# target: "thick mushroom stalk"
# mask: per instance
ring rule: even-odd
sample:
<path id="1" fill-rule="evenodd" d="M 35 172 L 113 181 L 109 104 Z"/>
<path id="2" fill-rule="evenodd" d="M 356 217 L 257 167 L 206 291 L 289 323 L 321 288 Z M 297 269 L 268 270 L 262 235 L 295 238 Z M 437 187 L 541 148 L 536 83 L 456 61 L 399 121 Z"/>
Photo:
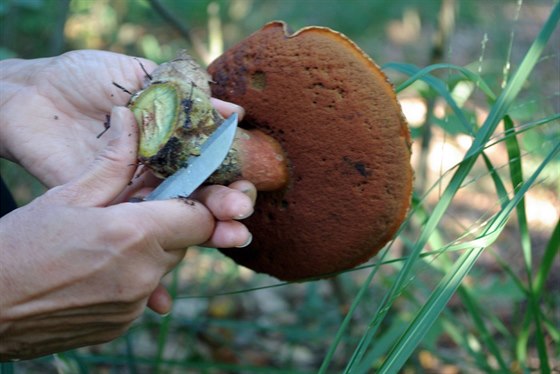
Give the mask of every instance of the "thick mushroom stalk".
<path id="1" fill-rule="evenodd" d="M 261 130 L 278 141 L 288 159 L 289 184 L 283 189 L 259 194 L 254 214 L 245 222 L 253 234 L 253 242 L 244 250 L 221 249 L 225 254 L 246 267 L 287 280 L 329 276 L 362 263 L 378 252 L 393 236 L 402 222 L 409 207 L 413 178 L 410 163 L 410 134 L 392 86 L 376 64 L 348 38 L 327 28 L 310 27 L 291 34 L 283 22 L 272 22 L 227 51 L 209 66 L 213 96 L 239 104 L 246 109 L 245 126 Z"/>
<path id="2" fill-rule="evenodd" d="M 174 60 L 159 66 L 152 74 L 146 87 L 132 96 L 129 105 L 139 126 L 140 136 L 138 155 L 140 162 L 147 166 L 158 176 L 164 178 L 174 173 L 186 163 L 189 157 L 199 155 L 201 146 L 224 120 L 210 103 L 209 76 L 182 50 Z M 208 182 L 224 184 L 241 179 L 250 179 L 259 190 L 266 191 L 280 189 L 286 185 L 288 181 L 286 158 L 280 146 L 274 139 L 258 130 L 250 131 L 238 129 L 233 145 L 221 167 L 211 176 Z"/>

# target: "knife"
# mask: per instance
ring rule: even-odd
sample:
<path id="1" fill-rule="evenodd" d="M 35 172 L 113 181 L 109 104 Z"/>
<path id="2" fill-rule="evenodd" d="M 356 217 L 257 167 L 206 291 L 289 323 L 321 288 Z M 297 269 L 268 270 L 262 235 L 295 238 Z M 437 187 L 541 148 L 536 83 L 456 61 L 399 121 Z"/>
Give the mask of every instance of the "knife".
<path id="1" fill-rule="evenodd" d="M 170 199 L 180 197 L 188 197 L 220 166 L 226 157 L 232 145 L 235 136 L 238 120 L 237 112 L 228 117 L 212 134 L 201 147 L 201 152 L 199 156 L 191 156 L 187 161 L 186 165 L 167 178 L 154 190 L 144 199 L 145 201 Z"/>

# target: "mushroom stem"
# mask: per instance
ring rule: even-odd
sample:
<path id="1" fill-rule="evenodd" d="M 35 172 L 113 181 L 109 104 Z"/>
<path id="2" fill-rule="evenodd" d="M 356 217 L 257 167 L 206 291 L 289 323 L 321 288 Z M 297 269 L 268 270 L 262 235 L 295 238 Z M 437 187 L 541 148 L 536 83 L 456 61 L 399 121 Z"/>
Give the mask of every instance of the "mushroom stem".
<path id="1" fill-rule="evenodd" d="M 138 155 L 141 162 L 152 170 L 155 175 L 164 178 L 172 174 L 185 165 L 189 158 L 200 154 L 202 145 L 208 138 L 223 122 L 222 116 L 210 103 L 209 75 L 199 67 L 185 51 L 180 51 L 175 59 L 158 67 L 152 74 L 148 85 L 131 97 L 129 104 L 140 129 L 140 138 Z M 238 129 L 234 143 L 224 162 L 207 182 L 225 184 L 241 179 L 248 179 L 261 191 L 272 191 L 281 189 L 288 184 L 288 169 L 285 155 L 279 143 L 269 136 L 257 130 L 253 131 Z"/>
<path id="2" fill-rule="evenodd" d="M 289 175 L 286 156 L 280 144 L 270 136 L 259 130 L 246 130 L 239 127 L 231 151 L 222 165 L 210 178 L 207 182 L 219 184 L 226 184 L 232 181 L 243 179 L 251 181 L 259 191 L 273 191 L 282 189 L 287 186 L 289 179 Z"/>

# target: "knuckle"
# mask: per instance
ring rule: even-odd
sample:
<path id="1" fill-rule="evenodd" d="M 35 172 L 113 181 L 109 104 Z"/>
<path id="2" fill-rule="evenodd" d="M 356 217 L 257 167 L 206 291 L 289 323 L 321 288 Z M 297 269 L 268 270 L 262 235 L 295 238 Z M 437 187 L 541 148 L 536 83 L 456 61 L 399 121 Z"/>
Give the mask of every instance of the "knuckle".
<path id="1" fill-rule="evenodd" d="M 111 211 L 111 220 L 110 224 L 104 225 L 104 229 L 101 235 L 108 245 L 115 247 L 120 252 L 128 252 L 148 245 L 149 238 L 142 225 L 139 224 L 135 218 L 127 215 L 120 214 L 119 210 L 109 208 Z"/>

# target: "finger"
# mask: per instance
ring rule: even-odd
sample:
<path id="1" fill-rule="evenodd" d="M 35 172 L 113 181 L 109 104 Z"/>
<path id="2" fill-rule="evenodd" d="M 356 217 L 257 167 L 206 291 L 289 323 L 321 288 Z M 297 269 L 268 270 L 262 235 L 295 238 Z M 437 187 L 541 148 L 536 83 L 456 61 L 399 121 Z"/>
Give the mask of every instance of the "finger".
<path id="1" fill-rule="evenodd" d="M 241 121 L 245 114 L 244 108 L 240 106 L 233 103 L 214 98 L 211 98 L 211 102 L 212 104 L 220 114 L 226 118 L 230 116 L 234 113 L 238 113 L 238 120 Z"/>
<path id="2" fill-rule="evenodd" d="M 168 265 L 172 266 L 182 258 L 187 247 L 204 243 L 211 237 L 215 224 L 214 217 L 204 205 L 197 201 L 185 199 L 173 199 L 160 201 L 146 201 L 138 203 L 125 203 L 114 206 L 115 210 L 123 214 L 117 218 L 126 221 L 138 230 L 143 240 L 154 241 L 166 252 L 172 253 L 173 257 Z"/>
<path id="3" fill-rule="evenodd" d="M 173 301 L 170 295 L 166 289 L 162 284 L 159 284 L 157 288 L 151 294 L 148 299 L 147 306 L 155 312 L 159 314 L 164 315 L 168 314 L 171 310 Z"/>
<path id="4" fill-rule="evenodd" d="M 111 114 L 111 123 L 116 129 L 116 137 L 109 141 L 108 145 L 101 151 L 83 174 L 76 179 L 64 185 L 50 190 L 46 197 L 60 199 L 70 204 L 81 206 L 104 206 L 114 199 L 129 183 L 135 170 L 138 132 L 135 120 L 132 114 L 126 107 L 114 107 Z"/>
<path id="5" fill-rule="evenodd" d="M 225 221 L 235 219 L 245 219 L 253 213 L 253 202 L 249 196 L 241 191 L 224 186 L 218 185 L 210 185 L 197 190 L 192 196 L 192 198 L 199 201 L 206 206 L 217 219 Z"/>
<path id="6" fill-rule="evenodd" d="M 237 221 L 218 221 L 216 224 L 215 229 L 211 237 L 203 246 L 217 248 L 242 248 L 248 246 L 252 240 L 252 235 L 245 225 Z"/>
<path id="7" fill-rule="evenodd" d="M 255 204 L 257 197 L 257 190 L 253 183 L 250 182 L 245 180 L 240 180 L 235 182 L 234 182 L 229 185 L 230 188 L 235 189 L 242 192 L 248 196 L 251 200 L 253 205 Z"/>

